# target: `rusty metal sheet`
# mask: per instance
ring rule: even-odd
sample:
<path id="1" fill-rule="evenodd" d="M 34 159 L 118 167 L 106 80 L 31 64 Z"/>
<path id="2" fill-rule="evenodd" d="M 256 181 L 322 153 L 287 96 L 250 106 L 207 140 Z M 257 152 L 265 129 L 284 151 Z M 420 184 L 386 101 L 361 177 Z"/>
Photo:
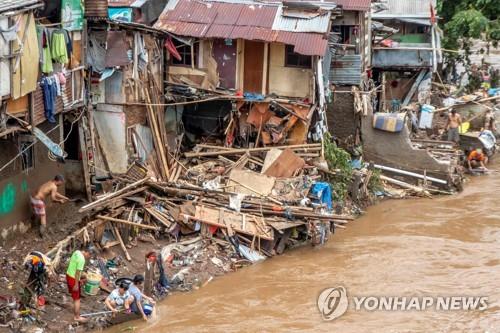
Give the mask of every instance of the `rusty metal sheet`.
<path id="1" fill-rule="evenodd" d="M 226 39 L 227 38 L 231 38 L 234 27 L 233 25 L 216 24 L 212 24 L 205 35 L 205 37 L 210 38 L 222 38 Z"/>
<path id="2" fill-rule="evenodd" d="M 361 83 L 362 67 L 362 59 L 361 55 L 345 55 L 343 56 L 337 56 L 332 59 L 331 64 L 331 69 L 329 78 L 331 83 L 341 85 L 358 85 Z"/>
<path id="3" fill-rule="evenodd" d="M 176 5 L 168 8 L 162 14 L 154 27 L 182 36 L 186 36 L 202 38 L 224 38 L 254 40 L 269 42 L 279 42 L 294 45 L 296 52 L 306 55 L 315 55 L 322 56 L 326 53 L 327 41 L 322 33 L 302 33 L 294 31 L 279 31 L 272 28 L 279 8 L 277 4 L 245 3 L 232 3 L 208 1 L 201 1 L 177 0 Z M 323 17 L 319 21 L 324 22 Z"/>
<path id="4" fill-rule="evenodd" d="M 126 40 L 126 31 L 108 31 L 107 34 L 107 41 L 106 39 L 107 48 L 105 60 L 105 66 L 108 67 L 123 66 L 127 65 L 131 62 L 127 54 L 129 46 Z"/>
<path id="5" fill-rule="evenodd" d="M 272 28 L 273 23 L 277 12 L 278 6 L 250 5 L 244 5 L 242 11 L 236 24 L 240 26 L 253 26 L 267 28 Z"/>
<path id="6" fill-rule="evenodd" d="M 136 1 L 137 0 L 108 0 L 108 7 L 130 7 L 132 3 Z"/>
<path id="7" fill-rule="evenodd" d="M 235 25 L 239 18 L 243 8 L 240 4 L 224 3 L 220 2 L 222 3 L 218 3 L 218 12 L 213 24 Z"/>
<path id="8" fill-rule="evenodd" d="M 340 6 L 345 10 L 354 11 L 370 11 L 371 7 L 371 0 L 334 0 L 333 2 Z M 399 0 L 397 1 L 401 2 L 405 2 L 406 0 L 403 1 Z M 425 1 L 417 0 L 418 1 L 424 2 Z"/>
<path id="9" fill-rule="evenodd" d="M 321 34 L 307 33 L 298 33 L 279 31 L 276 40 L 278 42 L 291 45 L 294 45 L 294 52 L 296 52 L 305 55 L 314 55 L 323 56 L 326 52 L 328 44 L 328 40 L 323 38 L 325 37 Z"/>

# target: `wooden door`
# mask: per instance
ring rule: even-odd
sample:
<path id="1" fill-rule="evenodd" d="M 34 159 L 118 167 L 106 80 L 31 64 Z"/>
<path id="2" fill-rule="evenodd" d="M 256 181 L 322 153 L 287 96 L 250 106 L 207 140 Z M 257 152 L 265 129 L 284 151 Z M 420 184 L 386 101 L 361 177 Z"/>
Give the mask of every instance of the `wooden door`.
<path id="1" fill-rule="evenodd" d="M 217 63 L 217 70 L 219 77 L 220 83 L 220 87 L 229 89 L 235 88 L 236 76 L 236 61 L 237 55 L 236 40 L 232 40 L 232 42 L 229 46 L 224 39 L 215 39 L 213 42 L 213 54 L 215 59 Z"/>
<path id="2" fill-rule="evenodd" d="M 244 67 L 243 82 L 244 92 L 262 93 L 263 78 L 264 58 L 264 48 L 265 44 L 261 42 L 245 41 L 244 52 Z"/>

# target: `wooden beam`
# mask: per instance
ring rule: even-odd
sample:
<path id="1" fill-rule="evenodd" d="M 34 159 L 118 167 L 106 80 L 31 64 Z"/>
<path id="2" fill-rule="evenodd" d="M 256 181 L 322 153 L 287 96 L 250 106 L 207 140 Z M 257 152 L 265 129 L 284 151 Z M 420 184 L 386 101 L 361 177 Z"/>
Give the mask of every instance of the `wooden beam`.
<path id="1" fill-rule="evenodd" d="M 132 259 L 125 245 L 118 229 L 116 225 L 115 226 L 114 224 L 113 229 L 115 236 L 119 242 L 122 249 L 123 250 L 127 260 L 129 261 L 133 260 Z"/>
<path id="2" fill-rule="evenodd" d="M 118 223 L 134 226 L 145 229 L 152 230 L 160 230 L 160 228 L 158 227 L 146 225 L 141 224 L 128 221 L 120 219 L 110 217 L 101 215 L 98 215 L 97 218 L 104 220 L 113 222 Z"/>
<path id="3" fill-rule="evenodd" d="M 148 178 L 144 178 L 129 185 L 118 191 L 111 193 L 100 198 L 80 208 L 79 211 L 80 213 L 88 211 L 96 207 L 100 204 L 104 203 L 122 194 L 126 193 L 132 189 L 144 183 L 150 179 Z"/>

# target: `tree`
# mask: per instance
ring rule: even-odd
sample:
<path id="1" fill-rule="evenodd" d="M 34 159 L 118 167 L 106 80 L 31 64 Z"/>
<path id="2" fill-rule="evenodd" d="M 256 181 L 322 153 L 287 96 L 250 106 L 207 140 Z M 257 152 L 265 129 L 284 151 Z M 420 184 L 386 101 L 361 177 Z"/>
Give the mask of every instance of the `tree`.
<path id="1" fill-rule="evenodd" d="M 447 53 L 447 63 L 463 62 L 470 65 L 469 57 L 471 53 L 471 47 L 474 39 L 479 39 L 487 41 L 489 45 L 497 46 L 500 39 L 500 23 L 498 19 L 500 12 L 500 0 L 438 0 L 438 13 L 442 19 L 441 24 L 444 32 L 443 45 L 444 49 L 459 50 L 463 50 L 466 52 L 462 55 L 457 53 Z"/>

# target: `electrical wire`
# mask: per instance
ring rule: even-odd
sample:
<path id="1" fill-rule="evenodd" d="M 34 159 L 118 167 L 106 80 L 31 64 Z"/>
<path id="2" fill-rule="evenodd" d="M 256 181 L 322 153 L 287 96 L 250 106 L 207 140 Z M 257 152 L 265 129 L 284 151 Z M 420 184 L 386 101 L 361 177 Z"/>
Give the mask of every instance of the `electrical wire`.
<path id="1" fill-rule="evenodd" d="M 0 173 L 4 170 L 14 162 L 20 157 L 27 151 L 33 147 L 33 146 L 39 141 L 35 139 L 31 144 L 27 146 L 23 149 L 15 156 L 9 161 L 0 168 Z M 74 124 L 79 121 L 82 117 L 84 113 L 83 109 L 82 111 L 78 117 L 73 121 L 72 121 L 70 130 L 66 137 L 58 144 L 61 148 L 64 143 L 69 137 L 73 129 Z M 51 152 L 49 150 L 48 155 L 48 156 L 51 161 L 56 161 L 57 159 L 55 155 Z M 47 135 L 60 128 L 60 125 L 56 126 L 45 133 Z M 67 155 L 66 152 L 64 157 L 68 156 Z"/>
<path id="2" fill-rule="evenodd" d="M 0 172 L 1 172 L 11 164 L 26 151 L 30 149 L 32 147 L 38 142 L 36 139 L 35 141 L 24 149 L 18 154 L 0 168 Z M 57 125 L 46 133 L 44 134 L 49 134 L 60 127 L 60 125 Z"/>

